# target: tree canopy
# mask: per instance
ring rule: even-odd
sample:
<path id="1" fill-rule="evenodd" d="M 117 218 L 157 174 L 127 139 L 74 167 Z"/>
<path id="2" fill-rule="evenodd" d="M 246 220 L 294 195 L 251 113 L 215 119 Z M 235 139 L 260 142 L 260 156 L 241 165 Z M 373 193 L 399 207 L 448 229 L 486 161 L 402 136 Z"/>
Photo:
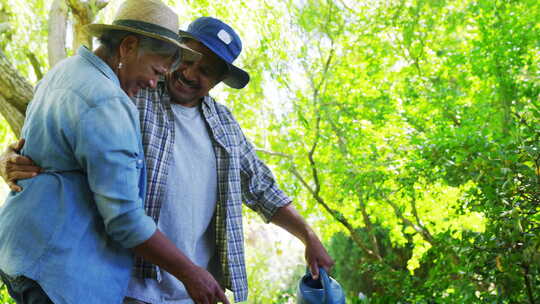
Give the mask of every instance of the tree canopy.
<path id="1" fill-rule="evenodd" d="M 274 0 L 168 1 L 177 11 L 184 26 L 198 16 L 215 16 L 232 25 L 244 40 L 244 49 L 238 63 L 251 73 L 251 83 L 241 91 L 220 87 L 214 95 L 231 109 L 265 161 L 271 166 L 284 189 L 294 198 L 297 207 L 319 231 L 336 262 L 333 275 L 343 284 L 350 303 L 536 303 L 540 302 L 540 182 L 540 2 L 536 0 L 406 0 L 377 1 L 345 0 Z M 9 128 L 18 134 L 23 123 L 25 107 L 32 97 L 32 87 L 59 59 L 72 54 L 78 45 L 92 43 L 79 28 L 92 21 L 110 21 L 120 1 L 38 0 L 28 1 L 0 0 L 0 112 L 5 119 L 0 136 L 10 141 Z M 295 279 L 289 270 L 279 284 L 253 275 L 249 278 L 253 291 L 249 303 L 292 303 Z M 247 268 L 271 270 L 265 252 L 252 247 L 255 254 Z M 301 275 L 302 269 L 297 267 L 294 275 Z"/>

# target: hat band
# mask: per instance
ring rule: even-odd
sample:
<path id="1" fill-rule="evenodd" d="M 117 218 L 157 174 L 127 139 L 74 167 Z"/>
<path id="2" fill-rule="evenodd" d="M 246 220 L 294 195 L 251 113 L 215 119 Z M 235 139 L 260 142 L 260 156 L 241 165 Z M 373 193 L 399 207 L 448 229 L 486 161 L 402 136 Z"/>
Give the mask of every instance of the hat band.
<path id="1" fill-rule="evenodd" d="M 159 35 L 178 41 L 181 39 L 178 34 L 168 29 L 158 25 L 142 21 L 126 19 L 121 20 L 116 20 L 112 23 L 115 25 L 130 27 L 136 29 Z"/>

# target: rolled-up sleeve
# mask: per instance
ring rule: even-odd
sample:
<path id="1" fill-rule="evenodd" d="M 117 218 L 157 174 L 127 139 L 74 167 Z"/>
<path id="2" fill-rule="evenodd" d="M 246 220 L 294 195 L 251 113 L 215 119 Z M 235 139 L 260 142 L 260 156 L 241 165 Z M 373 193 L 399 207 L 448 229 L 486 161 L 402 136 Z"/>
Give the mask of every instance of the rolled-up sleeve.
<path id="1" fill-rule="evenodd" d="M 94 195 L 95 202 L 98 210 L 103 219 L 107 233 L 114 240 L 118 242 L 125 248 L 131 248 L 149 239 L 156 230 L 156 223 L 144 213 L 140 184 L 143 165 L 144 157 L 139 147 L 140 140 L 137 110 L 125 100 L 119 98 L 109 100 L 91 108 L 83 114 L 78 124 L 74 146 L 76 158 L 86 172 L 89 186 Z"/>
<path id="2" fill-rule="evenodd" d="M 244 202 L 250 208 L 255 211 L 268 223 L 279 208 L 289 204 L 293 201 L 279 188 L 271 171 L 258 157 L 252 144 L 242 134 L 240 146 L 241 156 L 241 172 L 242 194 Z"/>

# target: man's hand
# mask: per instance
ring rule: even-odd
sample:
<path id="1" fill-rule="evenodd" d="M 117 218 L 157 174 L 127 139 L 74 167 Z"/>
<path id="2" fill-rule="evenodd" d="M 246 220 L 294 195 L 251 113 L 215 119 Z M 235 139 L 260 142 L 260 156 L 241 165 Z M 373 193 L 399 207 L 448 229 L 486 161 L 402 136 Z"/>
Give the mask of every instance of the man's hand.
<path id="1" fill-rule="evenodd" d="M 305 245 L 305 258 L 313 278 L 318 280 L 319 274 L 319 267 L 323 268 L 329 273 L 335 262 L 331 258 L 315 233 L 298 212 L 294 208 L 291 204 L 279 208 L 272 218 L 271 222 L 281 227 L 301 240 Z"/>
<path id="2" fill-rule="evenodd" d="M 313 278 L 314 279 L 318 279 L 319 275 L 319 268 L 321 267 L 329 273 L 334 264 L 334 262 L 316 235 L 313 235 L 308 238 L 305 245 L 305 258 Z"/>
<path id="3" fill-rule="evenodd" d="M 30 178 L 35 176 L 41 172 L 41 168 L 35 165 L 33 161 L 30 158 L 20 155 L 20 151 L 24 145 L 25 141 L 24 139 L 20 139 L 19 141 L 8 146 L 5 152 L 0 157 L 0 175 L 8 185 L 12 191 L 21 192 L 23 188 L 17 185 L 17 180 Z"/>
<path id="4" fill-rule="evenodd" d="M 160 231 L 158 229 L 150 239 L 134 247 L 133 250 L 137 255 L 142 257 L 148 261 L 161 267 L 174 276 L 184 284 L 188 293 L 196 304 L 213 304 L 221 302 L 226 304 L 230 304 L 225 295 L 220 285 L 208 271 L 194 264 Z"/>
<path id="5" fill-rule="evenodd" d="M 230 304 L 223 290 L 219 284 L 210 273 L 201 267 L 195 266 L 190 272 L 182 281 L 185 286 L 188 293 L 196 304 L 208 304 L 221 303 Z"/>

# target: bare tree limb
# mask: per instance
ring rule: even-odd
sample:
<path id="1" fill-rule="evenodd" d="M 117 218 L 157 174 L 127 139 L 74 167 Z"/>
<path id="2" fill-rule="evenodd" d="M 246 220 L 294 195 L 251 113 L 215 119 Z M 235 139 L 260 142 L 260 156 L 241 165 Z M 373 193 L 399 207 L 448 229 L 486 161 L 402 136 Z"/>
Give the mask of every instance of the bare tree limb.
<path id="1" fill-rule="evenodd" d="M 75 21 L 74 26 L 74 32 L 73 49 L 77 49 L 79 46 L 84 45 L 91 49 L 92 49 L 92 37 L 84 30 L 84 26 L 91 23 L 98 12 L 105 7 L 108 3 L 107 1 L 99 0 L 93 0 L 86 2 L 79 0 L 66 0 L 67 4 L 71 11 L 73 15 Z"/>
<path id="2" fill-rule="evenodd" d="M 36 76 L 38 80 L 41 80 L 43 78 L 43 74 L 41 70 L 41 65 L 38 60 L 35 54 L 30 51 L 27 51 L 25 54 L 29 60 L 32 66 Z"/>
<path id="3" fill-rule="evenodd" d="M 3 76 L 0 79 L 0 112 L 8 122 L 11 128 L 16 135 L 19 136 L 24 122 L 24 116 L 28 102 L 30 101 L 33 95 L 33 87 L 26 79 L 22 77 L 0 50 L 0 72 Z"/>
<path id="4" fill-rule="evenodd" d="M 58 62 L 67 56 L 65 47 L 66 45 L 66 35 L 68 15 L 67 4 L 66 6 L 65 0 L 54 0 L 50 8 L 48 22 L 49 26 L 48 35 L 48 51 L 49 67 L 52 68 Z"/>
<path id="5" fill-rule="evenodd" d="M 12 131 L 17 137 L 20 136 L 21 132 L 24 122 L 25 116 L 15 107 L 0 94 L 0 112 L 5 119 L 8 123 Z"/>

